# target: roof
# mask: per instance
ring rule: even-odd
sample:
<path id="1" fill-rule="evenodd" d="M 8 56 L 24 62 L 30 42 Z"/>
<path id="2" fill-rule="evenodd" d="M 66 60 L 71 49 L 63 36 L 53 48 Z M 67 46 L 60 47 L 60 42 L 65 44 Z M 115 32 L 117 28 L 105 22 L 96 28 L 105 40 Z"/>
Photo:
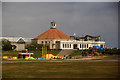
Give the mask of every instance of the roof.
<path id="1" fill-rule="evenodd" d="M 31 39 L 33 38 L 29 38 L 17 37 L 0 37 L 0 40 L 5 39 L 6 39 L 12 42 L 17 42 L 22 39 L 23 41 L 27 42 L 31 42 Z"/>
<path id="2" fill-rule="evenodd" d="M 56 29 L 49 29 L 45 32 L 34 38 L 35 39 L 73 39 L 59 30 L 55 28 Z"/>
<path id="3" fill-rule="evenodd" d="M 96 36 L 85 35 L 87 36 L 84 37 L 90 37 L 95 38 L 100 37 L 100 35 Z"/>

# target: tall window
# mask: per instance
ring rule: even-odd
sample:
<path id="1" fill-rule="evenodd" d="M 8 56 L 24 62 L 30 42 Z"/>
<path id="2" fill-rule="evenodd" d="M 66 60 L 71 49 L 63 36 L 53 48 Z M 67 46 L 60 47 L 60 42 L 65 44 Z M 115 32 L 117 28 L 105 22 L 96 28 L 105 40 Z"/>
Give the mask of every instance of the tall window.
<path id="1" fill-rule="evenodd" d="M 88 45 L 87 43 L 87 47 L 88 49 Z"/>
<path id="2" fill-rule="evenodd" d="M 64 45 L 63 43 L 63 47 L 64 49 Z"/>
<path id="3" fill-rule="evenodd" d="M 47 41 L 44 42 L 47 43 Z"/>
<path id="4" fill-rule="evenodd" d="M 80 47 L 81 49 L 81 45 L 80 43 Z"/>
<path id="5" fill-rule="evenodd" d="M 43 41 L 40 42 L 43 44 Z"/>

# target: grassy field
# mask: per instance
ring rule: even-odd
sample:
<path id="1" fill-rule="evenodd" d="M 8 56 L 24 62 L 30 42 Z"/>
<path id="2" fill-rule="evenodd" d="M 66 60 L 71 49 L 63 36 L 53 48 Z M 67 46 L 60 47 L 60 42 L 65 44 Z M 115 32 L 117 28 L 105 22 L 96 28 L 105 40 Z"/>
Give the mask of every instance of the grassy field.
<path id="1" fill-rule="evenodd" d="M 2 66 L 2 77 L 5 78 L 117 78 L 118 76 L 118 63 L 117 61 L 115 62 L 47 62 L 25 63 L 3 63 Z M 9 65 L 9 69 L 8 67 Z"/>
<path id="2" fill-rule="evenodd" d="M 85 62 L 79 61 L 81 62 L 42 62 L 26 63 L 3 63 L 2 66 L 2 77 L 5 78 L 117 78 L 119 74 L 118 71 L 118 64 L 117 60 L 116 62 L 110 61 L 112 62 L 104 62 L 106 61 L 100 62 L 95 61 L 93 62 Z M 18 54 L 18 52 L 16 51 L 3 51 L 2 54 L 4 56 L 17 56 Z M 119 59 L 118 55 L 105 55 L 106 57 L 101 58 L 104 60 L 110 60 Z M 34 53 L 34 57 L 40 57 L 41 55 L 41 51 L 29 51 Z M 70 54 L 72 54 L 72 56 L 80 56 L 81 51 L 74 51 Z M 51 53 L 57 54 L 61 51 L 59 50 L 50 51 L 53 52 Z M 50 52 L 49 50 L 48 52 Z"/>
<path id="3" fill-rule="evenodd" d="M 70 55 L 74 57 L 75 56 L 81 56 L 82 51 L 78 50 L 74 50 Z"/>
<path id="4" fill-rule="evenodd" d="M 15 57 L 16 56 L 17 58 L 19 51 L 2 51 L 2 56 L 11 56 Z M 37 57 L 35 58 L 40 57 L 41 57 L 42 53 L 42 51 L 29 51 L 29 53 L 34 53 L 33 57 Z M 48 50 L 48 52 L 52 52 L 52 53 L 57 55 L 60 51 L 61 50 L 51 50 L 53 51 Z"/>

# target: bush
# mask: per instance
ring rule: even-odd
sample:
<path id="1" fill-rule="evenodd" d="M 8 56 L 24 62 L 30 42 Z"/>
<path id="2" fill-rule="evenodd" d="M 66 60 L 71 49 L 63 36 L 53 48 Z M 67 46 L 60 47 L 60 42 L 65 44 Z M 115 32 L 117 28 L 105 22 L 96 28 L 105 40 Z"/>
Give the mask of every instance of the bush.
<path id="1" fill-rule="evenodd" d="M 33 43 L 26 45 L 26 47 L 25 48 L 29 50 L 42 50 L 40 49 L 44 46 L 43 45 L 34 43 Z"/>
<path id="2" fill-rule="evenodd" d="M 114 49 L 106 49 L 105 52 L 107 54 L 112 54 L 110 55 L 115 54 L 120 54 L 120 49 L 112 48 Z"/>
<path id="3" fill-rule="evenodd" d="M 10 41 L 5 39 L 3 40 L 2 41 L 2 50 L 6 51 L 11 50 L 12 50 L 12 46 Z"/>

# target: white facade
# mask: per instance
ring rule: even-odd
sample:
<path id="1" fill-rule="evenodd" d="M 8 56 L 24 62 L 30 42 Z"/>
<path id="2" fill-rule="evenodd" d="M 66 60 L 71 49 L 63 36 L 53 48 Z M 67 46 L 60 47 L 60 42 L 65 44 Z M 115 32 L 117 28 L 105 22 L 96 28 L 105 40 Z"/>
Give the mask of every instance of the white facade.
<path id="1" fill-rule="evenodd" d="M 49 46 L 50 49 L 63 49 L 61 50 L 70 49 L 79 49 L 80 50 L 85 49 L 89 49 L 90 47 L 97 46 L 104 48 L 105 48 L 105 42 L 103 41 L 83 41 L 73 40 L 67 39 L 69 40 L 65 39 L 39 39 L 37 40 L 36 40 L 38 44 L 44 44 L 48 46 Z"/>
<path id="2" fill-rule="evenodd" d="M 85 49 L 89 49 L 90 47 L 97 46 L 104 48 L 105 48 L 105 42 L 103 41 L 81 41 L 74 40 L 70 41 L 60 41 L 60 49 L 80 49 L 78 50 Z"/>
<path id="3" fill-rule="evenodd" d="M 63 41 L 71 41 L 68 39 L 39 39 L 35 41 L 37 42 L 36 43 L 40 44 L 44 44 L 48 46 L 49 46 L 50 49 L 60 49 L 60 42 Z"/>

